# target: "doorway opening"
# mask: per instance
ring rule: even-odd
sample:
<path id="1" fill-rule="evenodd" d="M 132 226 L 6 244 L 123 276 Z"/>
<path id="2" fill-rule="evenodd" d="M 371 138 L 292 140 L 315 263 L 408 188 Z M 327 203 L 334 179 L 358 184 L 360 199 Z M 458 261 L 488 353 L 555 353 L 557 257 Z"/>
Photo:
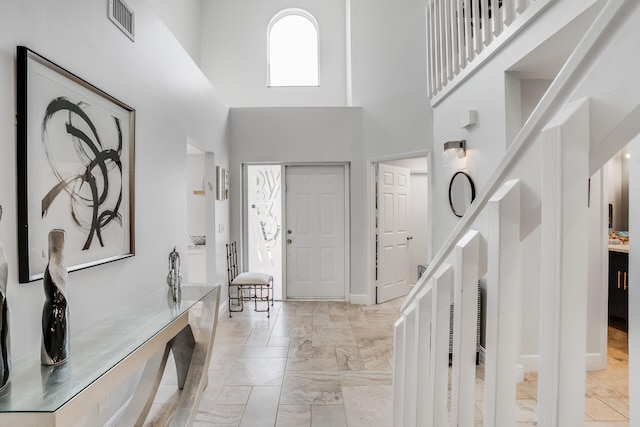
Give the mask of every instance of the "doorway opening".
<path id="1" fill-rule="evenodd" d="M 605 392 L 594 397 L 587 395 L 587 401 L 597 399 L 605 403 L 615 411 L 609 418 L 621 414 L 620 420 L 629 421 L 629 400 L 623 397 L 628 396 L 629 384 L 629 349 L 628 342 L 629 284 L 629 202 L 629 148 L 625 146 L 611 158 L 601 170 L 605 187 L 602 191 L 606 198 L 603 198 L 605 214 L 603 217 L 608 234 L 604 278 L 604 294 L 608 296 L 607 301 L 606 349 L 607 353 L 606 368 L 600 371 L 592 371 L 588 373 L 588 384 L 596 381 L 604 386 Z"/>
<path id="2" fill-rule="evenodd" d="M 215 186 L 214 172 L 215 167 L 214 154 L 209 152 L 204 152 L 188 142 L 187 147 L 186 189 L 187 229 L 187 246 L 186 269 L 183 273 L 183 281 L 190 283 L 205 283 L 215 280 Z"/>
<path id="3" fill-rule="evenodd" d="M 628 296 L 629 212 L 629 154 L 626 146 L 607 162 L 606 169 L 607 190 L 608 234 L 609 267 L 608 272 L 608 326 L 627 332 L 628 328 L 628 313 L 629 309 Z"/>
<path id="4" fill-rule="evenodd" d="M 372 265 L 375 288 L 375 303 L 380 303 L 406 295 L 417 282 L 431 260 L 431 250 L 429 200 L 429 153 L 421 153 L 403 158 L 381 159 L 372 162 L 373 210 L 373 225 L 374 245 Z"/>
<path id="5" fill-rule="evenodd" d="M 597 285 L 589 294 L 594 296 L 589 305 L 588 323 L 593 318 L 599 318 L 591 327 L 588 336 L 593 340 L 598 340 L 602 355 L 602 361 L 593 369 L 588 366 L 587 379 L 586 402 L 587 414 L 595 421 L 611 420 L 629 422 L 629 321 L 629 277 L 630 235 L 629 230 L 633 230 L 633 220 L 628 213 L 632 196 L 638 192 L 629 176 L 630 172 L 629 145 L 623 147 L 599 168 L 591 178 L 592 197 L 600 203 L 591 223 L 594 230 L 601 238 L 598 247 L 602 266 Z M 602 407 L 606 412 L 595 411 L 590 415 L 589 408 Z"/>

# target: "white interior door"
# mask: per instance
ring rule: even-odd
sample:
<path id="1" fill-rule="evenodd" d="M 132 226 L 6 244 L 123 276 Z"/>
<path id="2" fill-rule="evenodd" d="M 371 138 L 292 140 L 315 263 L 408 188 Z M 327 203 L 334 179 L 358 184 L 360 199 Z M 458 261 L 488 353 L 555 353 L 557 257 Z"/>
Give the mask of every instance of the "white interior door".
<path id="1" fill-rule="evenodd" d="M 410 170 L 405 168 L 383 164 L 378 164 L 377 221 L 377 283 L 376 302 L 381 303 L 407 294 L 410 290 L 409 277 L 410 254 L 408 248 L 411 237 L 408 230 L 409 218 L 408 219 L 410 188 Z"/>
<path id="2" fill-rule="evenodd" d="M 345 168 L 341 166 L 286 166 L 286 218 L 287 230 L 285 235 L 287 259 L 286 266 L 286 298 L 331 298 L 344 299 L 345 292 Z"/>

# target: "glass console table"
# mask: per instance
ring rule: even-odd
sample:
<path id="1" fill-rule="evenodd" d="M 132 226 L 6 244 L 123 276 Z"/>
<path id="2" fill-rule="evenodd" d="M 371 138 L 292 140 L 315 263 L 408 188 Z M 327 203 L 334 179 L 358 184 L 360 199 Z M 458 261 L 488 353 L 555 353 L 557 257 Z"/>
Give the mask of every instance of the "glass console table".
<path id="1" fill-rule="evenodd" d="M 95 408 L 101 400 L 141 367 L 145 367 L 137 389 L 119 425 L 142 425 L 149 411 L 162 377 L 170 348 L 174 352 L 179 383 L 183 389 L 171 426 L 186 426 L 192 424 L 199 405 L 201 394 L 207 384 L 207 374 L 215 332 L 220 294 L 220 285 L 182 285 L 177 295 L 167 287 L 155 292 L 136 304 L 120 309 L 93 327 L 71 336 L 70 357 L 66 364 L 56 367 L 41 366 L 39 351 L 14 360 L 10 384 L 0 396 L 0 426 L 71 426 L 84 417 L 88 409 Z M 203 302 L 199 325 L 189 325 L 189 313 L 199 302 Z"/>

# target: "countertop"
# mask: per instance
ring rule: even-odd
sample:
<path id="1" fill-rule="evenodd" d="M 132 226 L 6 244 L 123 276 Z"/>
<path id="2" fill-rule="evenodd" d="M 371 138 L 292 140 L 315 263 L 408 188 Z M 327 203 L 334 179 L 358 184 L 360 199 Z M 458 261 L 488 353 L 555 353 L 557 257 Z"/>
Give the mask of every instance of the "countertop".
<path id="1" fill-rule="evenodd" d="M 609 251 L 621 252 L 628 253 L 629 251 L 629 245 L 627 244 L 609 244 L 608 247 Z"/>

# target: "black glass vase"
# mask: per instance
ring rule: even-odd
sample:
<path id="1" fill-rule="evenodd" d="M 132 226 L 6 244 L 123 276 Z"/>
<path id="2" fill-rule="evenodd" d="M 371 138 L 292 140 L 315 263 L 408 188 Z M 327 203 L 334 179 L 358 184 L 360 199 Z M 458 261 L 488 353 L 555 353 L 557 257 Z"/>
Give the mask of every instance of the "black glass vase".
<path id="1" fill-rule="evenodd" d="M 6 257 L 1 242 L 0 245 L 0 392 L 8 385 L 10 377 L 11 369 L 10 343 L 9 324 L 9 312 L 7 298 L 6 296 L 8 269 Z M 0 215 L 1 218 L 1 210 Z"/>
<path id="2" fill-rule="evenodd" d="M 68 279 L 67 269 L 63 264 L 63 254 L 65 231 L 56 229 L 49 232 L 49 261 L 45 271 L 43 280 L 45 297 L 45 301 L 42 314 L 42 332 L 41 361 L 44 366 L 56 366 L 65 363 L 69 356 L 69 342 L 70 338 L 69 319 L 69 308 L 65 292 Z"/>

